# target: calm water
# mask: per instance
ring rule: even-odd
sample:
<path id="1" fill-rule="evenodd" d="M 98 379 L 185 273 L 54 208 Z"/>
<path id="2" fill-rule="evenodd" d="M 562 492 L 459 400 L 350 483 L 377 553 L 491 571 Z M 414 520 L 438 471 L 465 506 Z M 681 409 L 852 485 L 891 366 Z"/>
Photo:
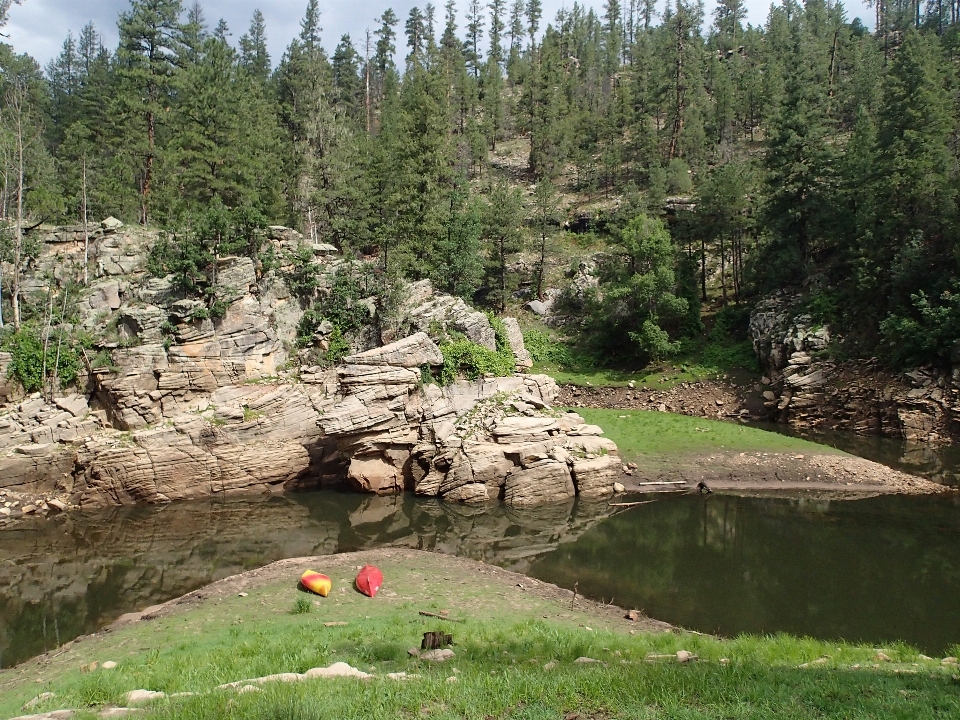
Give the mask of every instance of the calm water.
<path id="1" fill-rule="evenodd" d="M 611 516 L 608 505 L 576 503 L 520 512 L 497 505 L 485 511 L 415 497 L 385 498 L 323 492 L 268 500 L 182 503 L 159 507 L 124 508 L 27 521 L 0 533 L 0 662 L 5 667 L 106 624 L 121 614 L 170 599 L 217 579 L 282 558 L 388 546 L 417 548 L 481 559 L 570 588 L 577 582 L 581 594 L 644 610 L 651 616 L 700 631 L 724 633 L 784 631 L 803 635 L 883 643 L 901 639 L 935 655 L 960 640 L 960 498 L 892 497 L 847 502 L 722 496 L 670 497 Z"/>
<path id="2" fill-rule="evenodd" d="M 947 445 L 939 447 L 880 436 L 862 436 L 851 432 L 818 430 L 814 428 L 799 430 L 782 423 L 749 423 L 754 427 L 816 442 L 889 466 L 910 474 L 921 476 L 936 482 L 955 487 L 960 486 L 960 445 Z"/>

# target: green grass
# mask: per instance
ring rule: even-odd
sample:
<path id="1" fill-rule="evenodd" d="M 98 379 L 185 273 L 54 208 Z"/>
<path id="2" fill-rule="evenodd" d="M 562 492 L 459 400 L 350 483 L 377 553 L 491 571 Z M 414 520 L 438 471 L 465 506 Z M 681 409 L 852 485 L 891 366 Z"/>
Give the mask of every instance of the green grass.
<path id="1" fill-rule="evenodd" d="M 331 571 L 336 586 L 328 599 L 315 598 L 316 612 L 291 615 L 300 568 L 289 568 L 289 578 L 246 589 L 250 596 L 211 592 L 200 605 L 177 610 L 174 614 L 85 640 L 53 659 L 0 673 L 0 718 L 18 714 L 24 701 L 45 690 L 57 695 L 33 712 L 66 707 L 92 709 L 119 702 L 126 691 L 139 688 L 199 695 L 159 700 L 143 718 L 441 718 L 558 720 L 575 711 L 582 718 L 804 718 L 943 718 L 960 716 L 960 692 L 951 670 L 903 645 L 883 648 L 892 661 L 874 664 L 875 648 L 783 636 L 722 639 L 688 633 L 628 633 L 629 623 L 581 604 L 574 610 L 566 599 L 542 597 L 516 586 L 515 579 L 471 572 L 441 556 L 407 553 L 407 559 L 379 560 L 388 581 L 376 599 L 362 598 L 343 582 L 348 569 Z M 341 660 L 378 676 L 367 682 L 346 679 L 264 684 L 262 693 L 244 694 L 214 690 L 217 684 L 279 672 L 297 672 Z M 424 631 L 442 629 L 454 634 L 456 658 L 434 666 L 407 656 Z M 683 666 L 675 661 L 646 662 L 647 653 L 673 653 L 681 649 L 695 652 L 701 660 Z M 79 673 L 80 664 L 110 659 L 120 662 L 117 670 Z M 443 607 L 464 623 L 448 623 L 418 615 L 418 610 L 437 612 Z M 399 682 L 382 676 L 398 670 L 422 676 Z M 601 662 L 587 665 L 573 662 L 584 655 Z M 823 665 L 798 667 L 826 655 Z M 344 626 L 324 626 L 332 621 L 349 623 Z"/>
<path id="2" fill-rule="evenodd" d="M 838 450 L 799 439 L 732 423 L 661 412 L 634 410 L 578 408 L 577 412 L 589 423 L 598 425 L 604 429 L 605 436 L 617 443 L 621 456 L 627 459 L 657 455 L 701 454 L 718 450 L 740 452 L 771 452 L 778 453 L 795 452 L 839 454 Z"/>

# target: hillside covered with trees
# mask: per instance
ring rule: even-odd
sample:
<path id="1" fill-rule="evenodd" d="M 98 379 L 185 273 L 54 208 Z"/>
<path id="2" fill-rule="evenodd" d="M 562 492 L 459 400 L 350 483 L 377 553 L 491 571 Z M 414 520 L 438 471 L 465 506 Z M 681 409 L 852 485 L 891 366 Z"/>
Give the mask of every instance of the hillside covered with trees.
<path id="1" fill-rule="evenodd" d="M 312 240 L 373 261 L 365 280 L 384 291 L 396 279 L 431 279 L 438 289 L 501 312 L 521 288 L 542 299 L 550 272 L 590 250 L 598 283 L 566 296 L 585 346 L 604 358 L 640 363 L 678 351 L 678 339 L 701 333 L 701 306 L 742 305 L 779 288 L 802 292 L 809 313 L 843 332 L 835 354 L 881 357 L 893 365 L 947 361 L 960 337 L 960 237 L 958 111 L 960 2 L 876 1 L 876 33 L 848 18 L 840 3 L 782 1 L 760 27 L 747 26 L 742 0 L 721 0 L 717 6 L 674 0 L 658 15 L 652 2 L 609 0 L 598 8 L 575 4 L 552 19 L 543 17 L 540 0 L 465 0 L 466 26 L 458 27 L 455 2 L 413 8 L 405 19 L 385 7 L 369 37 L 323 38 L 318 0 L 308 0 L 300 30 L 281 58 L 269 57 L 265 23 L 259 11 L 235 43 L 229 29 L 179 0 L 135 0 L 118 19 L 120 45 L 108 49 L 92 24 L 65 39 L 61 54 L 46 67 L 0 44 L 0 150 L 3 232 L 2 318 L 18 328 L 55 311 L 53 301 L 23 292 L 20 282 L 36 248 L 29 229 L 41 223 L 83 225 L 111 216 L 167 230 L 151 256 L 151 270 L 208 299 L 214 316 L 219 302 L 211 293 L 220 256 L 249 254 L 263 267 L 291 266 L 290 282 L 323 322 L 338 311 L 311 283 L 311 257 L 271 257 L 260 231 L 269 224 L 294 226 Z"/>

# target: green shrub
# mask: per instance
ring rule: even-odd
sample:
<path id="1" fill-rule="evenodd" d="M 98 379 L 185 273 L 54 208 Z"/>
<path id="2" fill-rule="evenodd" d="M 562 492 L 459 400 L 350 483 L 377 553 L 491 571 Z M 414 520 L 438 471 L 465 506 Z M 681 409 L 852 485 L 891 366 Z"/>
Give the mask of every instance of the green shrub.
<path id="1" fill-rule="evenodd" d="M 325 365 L 334 365 L 342 361 L 345 357 L 349 355 L 351 350 L 350 344 L 342 334 L 339 329 L 335 327 L 328 339 L 329 345 L 328 350 L 324 353 L 323 360 Z"/>
<path id="2" fill-rule="evenodd" d="M 304 614 L 309 613 L 312 609 L 312 602 L 308 599 L 304 597 L 298 597 L 295 602 L 292 610 L 292 614 Z"/>
<path id="3" fill-rule="evenodd" d="M 734 368 L 740 368 L 759 372 L 760 368 L 752 345 L 748 340 L 735 343 L 726 343 L 712 342 L 707 345 L 703 351 L 700 362 L 705 366 L 722 370 Z"/>
<path id="4" fill-rule="evenodd" d="M 728 305 L 717 312 L 714 319 L 714 324 L 711 330 L 710 337 L 712 341 L 719 342 L 730 340 L 742 341 L 748 339 L 749 323 L 751 308 L 745 305 Z"/>
<path id="5" fill-rule="evenodd" d="M 465 339 L 442 344 L 440 349 L 444 359 L 444 363 L 439 372 L 439 383 L 447 386 L 461 377 L 471 380 L 490 374 L 499 377 L 511 375 L 515 367 L 515 360 L 511 352 L 495 351 Z"/>
<path id="6" fill-rule="evenodd" d="M 691 176 L 689 171 L 689 167 L 685 161 L 679 158 L 675 158 L 669 161 L 666 171 L 668 183 L 670 192 L 680 193 L 684 194 L 691 191 L 693 185 Z"/>
<path id="7" fill-rule="evenodd" d="M 7 338 L 2 347 L 12 355 L 9 374 L 19 382 L 27 392 L 35 392 L 43 389 L 45 381 L 43 374 L 44 368 L 44 349 L 39 330 L 24 327 Z M 61 343 L 58 363 L 57 348 L 58 338 L 52 331 L 46 354 L 46 371 L 48 377 L 55 373 L 62 385 L 68 385 L 76 380 L 80 369 L 80 361 L 72 342 L 67 338 Z"/>
<path id="8" fill-rule="evenodd" d="M 500 377 L 512 375 L 515 369 L 516 361 L 509 344 L 509 338 L 503 321 L 490 313 L 486 313 L 495 334 L 496 351 L 471 341 L 461 336 L 457 336 L 439 345 L 444 358 L 444 363 L 439 372 L 439 380 L 442 385 L 448 385 L 461 377 L 472 380 L 488 374 Z"/>
<path id="9" fill-rule="evenodd" d="M 301 347 L 306 347 L 312 344 L 314 336 L 322 323 L 327 320 L 344 336 L 357 332 L 372 321 L 368 305 L 362 302 L 365 298 L 386 292 L 370 267 L 356 268 L 349 263 L 335 274 L 331 288 L 304 312 L 298 327 L 298 342 Z"/>
<path id="10" fill-rule="evenodd" d="M 548 333 L 542 330 L 531 330 L 523 333 L 525 346 L 535 363 L 552 365 L 562 369 L 568 369 L 579 364 L 570 348 L 565 344 L 552 338 Z"/>

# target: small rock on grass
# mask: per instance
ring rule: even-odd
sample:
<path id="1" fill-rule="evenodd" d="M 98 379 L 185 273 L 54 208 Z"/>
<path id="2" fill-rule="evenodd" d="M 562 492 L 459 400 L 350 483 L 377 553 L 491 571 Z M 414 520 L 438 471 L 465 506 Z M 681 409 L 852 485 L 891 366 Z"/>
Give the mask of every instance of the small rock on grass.
<path id="1" fill-rule="evenodd" d="M 118 718 L 125 717 L 142 712 L 143 711 L 137 708 L 116 707 L 106 709 L 100 712 L 98 716 L 101 720 L 107 720 L 111 718 Z"/>
<path id="2" fill-rule="evenodd" d="M 137 705 L 151 702 L 165 697 L 165 693 L 157 691 L 153 691 L 142 689 L 137 689 L 126 693 L 125 698 L 126 706 Z"/>
<path id="3" fill-rule="evenodd" d="M 114 661 L 106 661 L 100 666 L 104 670 L 112 670 L 117 668 L 118 663 Z"/>
<path id="4" fill-rule="evenodd" d="M 691 652 L 683 650 L 681 650 L 676 653 L 677 662 L 682 663 L 687 663 L 698 659 L 697 655 Z"/>
<path id="5" fill-rule="evenodd" d="M 557 663 L 554 661 L 550 661 L 545 664 L 544 663 L 543 669 L 546 670 L 550 670 L 556 667 Z"/>
<path id="6" fill-rule="evenodd" d="M 344 662 L 337 662 L 327 667 L 321 668 L 313 668 L 309 670 L 304 674 L 306 678 L 331 677 L 355 677 L 365 679 L 372 677 L 368 674 L 355 668 Z"/>
<path id="7" fill-rule="evenodd" d="M 583 656 L 577 658 L 574 662 L 578 664 L 588 664 L 596 663 L 601 662 L 595 659 Z"/>
<path id="8" fill-rule="evenodd" d="M 875 657 L 874 655 L 874 660 L 878 662 L 892 662 L 892 659 L 888 655 L 881 651 L 877 651 Z"/>
<path id="9" fill-rule="evenodd" d="M 22 707 L 23 710 L 30 710 L 37 707 L 42 703 L 48 700 L 50 700 L 56 697 L 55 693 L 51 692 L 44 692 L 25 703 Z"/>
<path id="10" fill-rule="evenodd" d="M 419 653 L 419 658 L 425 660 L 436 662 L 444 662 L 454 657 L 455 652 L 447 648 L 443 649 L 435 649 Z"/>
<path id="11" fill-rule="evenodd" d="M 458 678 L 454 676 L 451 676 L 446 679 L 447 684 L 448 683 L 454 683 L 458 682 Z"/>
<path id="12" fill-rule="evenodd" d="M 946 657 L 941 660 L 941 665 L 957 665 L 959 660 L 955 657 Z"/>

